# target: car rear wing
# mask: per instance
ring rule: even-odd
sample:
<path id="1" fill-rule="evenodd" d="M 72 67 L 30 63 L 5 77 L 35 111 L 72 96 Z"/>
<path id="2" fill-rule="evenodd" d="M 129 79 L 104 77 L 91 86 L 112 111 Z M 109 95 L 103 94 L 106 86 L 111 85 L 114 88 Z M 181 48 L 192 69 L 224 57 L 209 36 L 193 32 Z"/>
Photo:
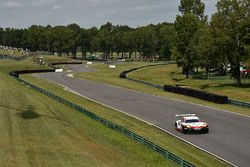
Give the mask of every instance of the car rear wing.
<path id="1" fill-rule="evenodd" d="M 178 117 L 183 117 L 196 116 L 196 114 L 178 114 L 174 116 Z"/>

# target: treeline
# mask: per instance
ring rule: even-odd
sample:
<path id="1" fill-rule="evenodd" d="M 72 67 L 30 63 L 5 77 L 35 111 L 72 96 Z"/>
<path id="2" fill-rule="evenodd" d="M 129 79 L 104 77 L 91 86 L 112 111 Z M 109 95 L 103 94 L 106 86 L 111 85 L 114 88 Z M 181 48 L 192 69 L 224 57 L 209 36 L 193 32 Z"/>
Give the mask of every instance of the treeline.
<path id="1" fill-rule="evenodd" d="M 217 3 L 217 11 L 212 16 L 210 20 L 204 15 L 205 5 L 201 0 L 180 0 L 180 5 L 179 7 L 180 15 L 177 15 L 175 23 L 164 23 L 135 28 L 118 25 L 114 26 L 109 22 L 99 28 L 94 27 L 89 29 L 82 28 L 76 24 L 72 24 L 65 26 L 42 26 L 34 25 L 26 29 L 0 28 L 0 45 L 4 45 L 13 46 L 19 48 L 26 48 L 32 51 L 47 51 L 51 53 L 57 53 L 60 55 L 64 54 L 76 57 L 77 51 L 81 51 L 84 60 L 87 53 L 99 52 L 102 53 L 104 59 L 108 59 L 115 53 L 122 58 L 126 55 L 129 59 L 132 56 L 138 56 L 137 59 L 151 59 L 155 57 L 165 59 L 175 59 L 188 78 L 191 72 L 201 68 L 206 70 L 207 76 L 210 70 L 225 73 L 229 68 L 231 73 L 236 79 L 238 85 L 241 85 L 241 78 L 242 74 L 240 69 L 249 58 L 250 52 L 250 0 L 219 0 Z"/>
<path id="2" fill-rule="evenodd" d="M 125 55 L 130 58 L 132 55 L 138 56 L 138 59 L 146 59 L 156 57 L 156 56 L 165 59 L 170 59 L 172 49 L 175 43 L 176 35 L 174 24 L 168 23 L 164 23 L 156 25 L 150 25 L 143 27 L 134 28 L 119 25 L 115 26 L 108 22 L 100 27 L 99 29 L 95 27 L 89 29 L 85 29 L 76 24 L 72 24 L 65 26 L 57 26 L 53 27 L 49 25 L 45 26 L 33 25 L 26 29 L 5 28 L 5 29 L 0 28 L 0 45 L 5 45 L 20 48 L 26 48 L 32 51 L 46 51 L 53 54 L 56 53 L 59 55 L 66 54 L 76 58 L 77 51 L 81 51 L 83 59 L 85 59 L 88 52 L 101 52 L 104 59 L 109 59 L 114 53 L 118 54 L 122 59 Z"/>
<path id="3" fill-rule="evenodd" d="M 250 0 L 219 0 L 217 3 L 217 12 L 213 14 L 210 21 L 208 21 L 207 16 L 204 15 L 205 4 L 200 0 L 181 0 L 180 3 L 179 10 L 181 14 L 176 17 L 175 28 L 177 33 L 176 46 L 176 58 L 179 66 L 183 67 L 183 71 L 188 79 L 189 73 L 195 69 L 204 68 L 207 74 L 212 69 L 224 74 L 227 69 L 230 69 L 231 74 L 235 77 L 238 85 L 241 85 L 241 78 L 242 74 L 240 69 L 244 64 L 247 59 L 249 59 L 250 51 Z"/>

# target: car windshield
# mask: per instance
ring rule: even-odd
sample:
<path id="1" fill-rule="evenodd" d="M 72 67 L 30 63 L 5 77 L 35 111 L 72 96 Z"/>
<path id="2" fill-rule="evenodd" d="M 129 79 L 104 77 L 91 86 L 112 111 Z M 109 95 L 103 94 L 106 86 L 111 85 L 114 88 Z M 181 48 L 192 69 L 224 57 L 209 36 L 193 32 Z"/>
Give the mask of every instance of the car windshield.
<path id="1" fill-rule="evenodd" d="M 184 122 L 186 123 L 192 123 L 199 122 L 199 120 L 197 119 L 189 119 Z"/>

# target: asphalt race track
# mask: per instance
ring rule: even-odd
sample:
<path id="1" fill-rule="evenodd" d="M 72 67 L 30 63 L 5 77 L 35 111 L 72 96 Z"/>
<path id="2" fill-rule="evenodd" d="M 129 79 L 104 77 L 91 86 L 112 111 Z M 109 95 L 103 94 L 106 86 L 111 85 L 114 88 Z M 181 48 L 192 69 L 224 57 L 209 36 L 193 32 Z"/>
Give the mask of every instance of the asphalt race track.
<path id="1" fill-rule="evenodd" d="M 94 100 L 135 116 L 159 127 L 183 139 L 224 159 L 238 166 L 244 167 L 249 166 L 250 160 L 250 117 L 246 117 L 228 112 L 197 105 L 155 96 L 135 91 L 117 87 L 105 84 L 101 84 L 93 81 L 76 79 L 76 78 L 69 77 L 64 73 L 47 73 L 45 74 L 34 74 L 34 75 L 57 83 L 63 85 L 80 94 Z M 190 113 L 197 114 L 200 118 L 204 120 L 209 124 L 210 130 L 209 134 L 186 134 L 186 135 L 176 131 L 174 126 L 175 120 L 175 114 L 179 114 L 182 113 Z M 82 65 L 67 65 L 67 67 L 75 71 L 89 71 Z"/>

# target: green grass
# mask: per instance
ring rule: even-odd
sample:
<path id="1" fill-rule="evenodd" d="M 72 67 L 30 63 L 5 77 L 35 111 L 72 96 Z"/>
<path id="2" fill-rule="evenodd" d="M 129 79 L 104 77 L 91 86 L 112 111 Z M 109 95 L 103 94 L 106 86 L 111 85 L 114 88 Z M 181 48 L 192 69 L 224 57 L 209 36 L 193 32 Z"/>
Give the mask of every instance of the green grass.
<path id="1" fill-rule="evenodd" d="M 140 66 L 142 66 L 150 64 L 150 63 L 137 62 L 135 63 L 131 62 L 129 63 L 120 63 L 116 64 L 116 69 L 110 69 L 108 64 L 94 64 L 90 66 L 90 68 L 94 68 L 97 71 L 93 72 L 83 73 L 78 73 L 77 72 L 76 77 L 83 78 L 91 80 L 95 80 L 101 82 L 103 82 L 111 84 L 116 83 L 119 85 L 127 86 L 125 85 L 128 84 L 119 78 L 119 74 L 123 71 L 128 69 Z"/>
<path id="2" fill-rule="evenodd" d="M 124 136 L 111 130 L 96 122 L 84 116 L 84 115 L 56 102 L 41 94 L 36 92 L 15 80 L 7 73 L 12 70 L 29 69 L 36 69 L 40 67 L 27 61 L 18 62 L 9 60 L 0 60 L 0 119 L 0 167 L 24 167 L 43 166 L 50 167 L 95 166 L 125 166 L 176 166 L 176 165 L 141 145 L 132 141 Z M 83 101 L 82 105 L 88 104 L 89 107 L 95 108 L 101 112 L 109 112 L 110 110 L 78 97 L 71 95 L 68 97 L 67 93 L 57 86 L 42 81 L 39 85 L 46 87 L 50 87 L 55 93 L 63 94 L 70 100 L 72 96 L 79 101 Z"/>
<path id="3" fill-rule="evenodd" d="M 89 67 L 97 70 L 93 72 L 76 73 L 75 76 L 82 79 L 86 79 L 93 80 L 98 82 L 111 84 L 117 86 L 140 91 L 158 96 L 169 98 L 177 99 L 185 101 L 199 104 L 213 107 L 238 113 L 245 115 L 250 115 L 250 109 L 225 104 L 223 105 L 210 102 L 191 97 L 163 91 L 159 89 L 153 88 L 149 86 L 124 79 L 120 79 L 119 76 L 122 71 L 130 69 L 136 67 L 142 66 L 150 63 L 133 62 L 129 63 L 117 64 L 117 69 L 109 69 L 107 64 L 95 64 Z M 129 74 L 129 76 L 135 78 L 145 80 L 152 82 L 161 84 L 164 83 L 175 85 L 177 83 L 171 79 L 170 74 L 174 75 L 173 77 L 177 78 L 177 80 L 183 80 L 183 76 L 177 76 L 173 74 L 173 70 L 177 66 L 173 65 L 165 65 L 163 66 L 159 66 L 146 68 Z M 193 82 L 188 81 L 194 85 L 199 85 L 201 81 L 197 80 Z M 184 80 L 182 84 L 186 84 Z M 248 96 L 245 92 L 244 95 Z M 243 88 L 238 88 L 241 89 Z"/>
<path id="4" fill-rule="evenodd" d="M 175 84 L 183 85 L 202 90 L 218 94 L 227 96 L 230 98 L 237 99 L 250 102 L 250 81 L 249 79 L 249 84 L 244 85 L 244 87 L 237 87 L 234 80 L 229 78 L 230 77 L 223 77 L 226 78 L 222 80 L 220 79 L 207 80 L 197 79 L 191 79 L 193 78 L 186 79 L 185 76 L 180 73 L 177 69 L 176 65 L 167 65 L 162 66 L 152 67 L 147 68 L 134 72 L 130 75 L 131 77 L 156 83 L 163 84 L 177 85 Z"/>
<path id="5" fill-rule="evenodd" d="M 66 57 L 51 56 L 41 56 L 43 57 L 45 62 L 50 63 L 60 62 L 71 61 L 71 59 Z"/>
<path id="6" fill-rule="evenodd" d="M 125 127 L 148 139 L 172 152 L 181 157 L 199 166 L 227 166 L 217 159 L 175 138 L 160 130 L 140 121 L 136 120 L 136 119 L 114 110 L 96 103 L 92 101 L 88 100 L 66 91 L 60 86 L 42 79 L 36 78 L 30 75 L 26 75 L 22 77 L 22 78 L 41 87 L 46 89 L 60 96 L 70 100 L 97 114 L 115 123 Z M 154 166 L 154 163 L 149 163 L 148 166 Z M 122 147 L 118 144 L 116 144 L 116 147 Z M 135 66 L 136 64 L 130 64 L 131 66 Z M 135 146 L 130 145 L 131 149 Z M 95 65 L 95 66 L 101 66 L 100 70 L 102 65 Z M 107 65 L 104 65 L 105 69 Z M 115 75 L 114 73 L 109 75 Z"/>

